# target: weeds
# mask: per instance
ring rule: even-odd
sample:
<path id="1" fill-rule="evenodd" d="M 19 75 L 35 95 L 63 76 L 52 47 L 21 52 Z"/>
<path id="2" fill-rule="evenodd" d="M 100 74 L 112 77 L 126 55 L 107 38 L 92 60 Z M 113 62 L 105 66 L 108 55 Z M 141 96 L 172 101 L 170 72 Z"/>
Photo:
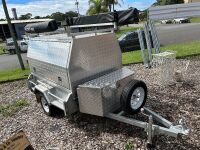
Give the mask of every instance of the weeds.
<path id="1" fill-rule="evenodd" d="M 134 147 L 133 143 L 129 141 L 129 143 L 128 141 L 125 145 L 125 150 L 133 150 L 134 148 Z"/>
<path id="2" fill-rule="evenodd" d="M 4 116 L 5 117 L 11 116 L 13 115 L 18 111 L 24 107 L 28 106 L 30 105 L 29 101 L 25 99 L 20 99 L 22 100 L 18 100 L 14 102 L 6 104 L 0 104 L 0 115 Z"/>

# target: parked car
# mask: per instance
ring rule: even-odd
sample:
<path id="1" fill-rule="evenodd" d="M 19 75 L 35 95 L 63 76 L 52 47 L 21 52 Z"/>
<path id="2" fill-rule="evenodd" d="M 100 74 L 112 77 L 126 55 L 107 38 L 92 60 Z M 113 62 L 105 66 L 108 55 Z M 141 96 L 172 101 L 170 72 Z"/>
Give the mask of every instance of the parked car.
<path id="1" fill-rule="evenodd" d="M 6 49 L 9 53 L 10 54 L 15 54 L 16 52 L 13 40 L 11 39 L 7 39 L 6 42 Z M 27 52 L 28 46 L 28 45 L 27 41 L 21 40 L 23 41 L 18 41 L 18 44 L 21 52 Z"/>
<path id="2" fill-rule="evenodd" d="M 118 39 L 120 47 L 122 51 L 123 52 L 127 52 L 137 50 L 141 49 L 140 48 L 139 40 L 138 35 L 138 34 L 135 30 L 134 32 L 128 32 L 124 34 Z"/>
<path id="3" fill-rule="evenodd" d="M 161 24 L 172 24 L 174 22 L 171 20 L 161 20 Z"/>
<path id="4" fill-rule="evenodd" d="M 142 49 L 140 47 L 140 45 L 137 31 L 131 31 L 133 32 L 129 32 L 125 33 L 118 39 L 120 47 L 122 52 L 126 52 L 138 50 Z M 144 31 L 142 33 L 145 47 L 146 49 L 146 43 Z M 151 42 L 152 46 L 153 48 L 153 42 L 151 37 L 152 44 Z"/>
<path id="5" fill-rule="evenodd" d="M 179 19 L 174 19 L 173 22 L 174 24 L 179 23 L 179 24 L 184 23 L 190 23 L 190 19 L 188 18 L 177 18 Z"/>

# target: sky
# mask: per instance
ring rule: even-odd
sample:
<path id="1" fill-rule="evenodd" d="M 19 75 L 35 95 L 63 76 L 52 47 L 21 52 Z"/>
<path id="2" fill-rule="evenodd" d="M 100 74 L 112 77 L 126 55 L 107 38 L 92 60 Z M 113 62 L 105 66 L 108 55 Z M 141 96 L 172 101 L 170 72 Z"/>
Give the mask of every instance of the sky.
<path id="1" fill-rule="evenodd" d="M 11 8 L 16 8 L 18 16 L 19 16 L 23 14 L 30 13 L 34 16 L 46 16 L 58 11 L 63 13 L 69 11 L 76 11 L 75 0 L 6 0 L 8 9 L 10 14 L 10 17 L 12 17 L 11 10 Z M 147 8 L 155 2 L 157 0 L 119 0 L 121 4 L 121 6 L 116 6 L 116 10 L 122 10 L 126 9 L 131 6 L 136 8 L 140 10 L 143 10 Z M 86 14 L 86 12 L 89 6 L 88 1 L 89 0 L 78 0 L 79 2 L 79 8 L 80 12 L 82 15 Z M 0 18 L 5 18 L 1 0 L 0 1 Z"/>

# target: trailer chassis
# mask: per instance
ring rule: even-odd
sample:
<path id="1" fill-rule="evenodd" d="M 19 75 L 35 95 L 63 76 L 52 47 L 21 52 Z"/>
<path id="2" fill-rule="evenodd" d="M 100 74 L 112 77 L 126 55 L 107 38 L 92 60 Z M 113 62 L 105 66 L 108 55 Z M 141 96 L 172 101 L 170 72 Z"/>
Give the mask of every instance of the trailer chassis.
<path id="1" fill-rule="evenodd" d="M 118 113 L 110 113 L 105 117 L 121 122 L 135 126 L 142 128 L 146 131 L 147 135 L 147 145 L 151 147 L 154 145 L 153 140 L 154 136 L 157 135 L 161 135 L 159 134 L 175 137 L 177 138 L 180 135 L 189 135 L 190 131 L 191 130 L 187 128 L 184 120 L 182 118 L 179 122 L 179 125 L 175 125 L 171 122 L 167 120 L 158 114 L 145 107 L 141 109 L 141 112 L 143 115 L 148 117 L 148 122 L 145 122 L 134 119 L 130 117 L 125 116 L 125 112 L 123 111 L 118 111 Z M 161 124 L 164 126 L 161 126 L 153 124 L 153 120 L 155 120 Z"/>

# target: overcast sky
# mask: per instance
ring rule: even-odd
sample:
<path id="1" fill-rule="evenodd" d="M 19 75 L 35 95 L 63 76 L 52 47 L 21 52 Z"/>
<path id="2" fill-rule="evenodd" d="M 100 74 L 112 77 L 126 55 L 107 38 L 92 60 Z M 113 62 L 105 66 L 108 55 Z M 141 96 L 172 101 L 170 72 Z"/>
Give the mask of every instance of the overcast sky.
<path id="1" fill-rule="evenodd" d="M 12 8 L 16 8 L 18 16 L 22 15 L 23 14 L 30 13 L 34 15 L 32 16 L 44 16 L 52 14 L 54 12 L 58 12 L 76 11 L 75 0 L 6 0 L 9 12 L 11 9 Z M 116 6 L 117 11 L 118 10 L 121 10 L 126 9 L 131 6 L 136 8 L 142 10 L 147 8 L 157 0 L 123 0 L 123 3 L 121 0 L 121 8 L 120 6 Z M 86 12 L 89 6 L 88 4 L 88 0 L 78 0 L 80 5 L 79 4 L 80 13 L 84 15 Z M 2 3 L 0 0 L 0 6 L 1 4 L 0 11 L 0 18 L 5 18 L 5 16 L 3 10 Z M 10 13 L 10 14 L 12 18 L 12 14 Z"/>

